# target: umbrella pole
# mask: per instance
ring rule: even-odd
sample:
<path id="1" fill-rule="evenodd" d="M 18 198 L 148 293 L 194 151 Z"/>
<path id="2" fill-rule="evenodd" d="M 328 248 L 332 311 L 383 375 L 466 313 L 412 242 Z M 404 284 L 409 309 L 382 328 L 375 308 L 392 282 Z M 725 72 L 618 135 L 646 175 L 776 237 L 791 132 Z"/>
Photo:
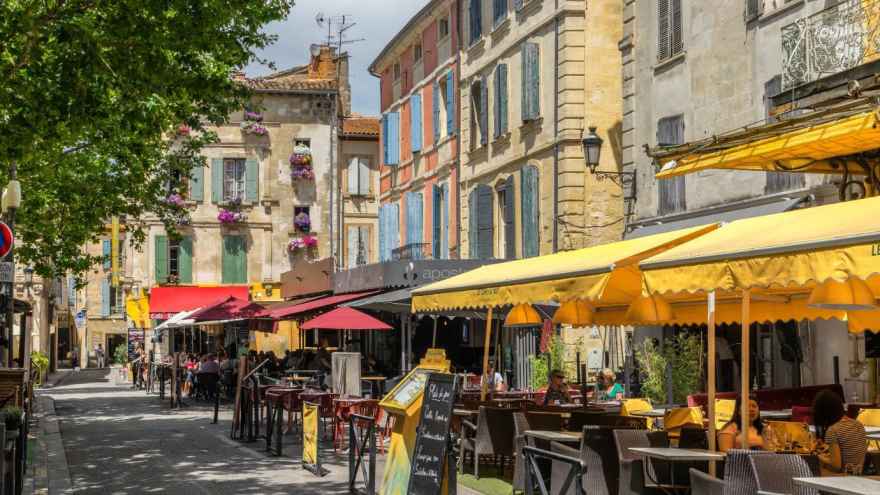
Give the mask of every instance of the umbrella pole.
<path id="1" fill-rule="evenodd" d="M 749 398 L 750 368 L 750 303 L 751 301 L 749 289 L 744 289 L 742 297 L 742 322 L 741 327 L 742 331 L 741 358 L 741 408 L 740 412 L 741 416 L 741 448 L 748 449 L 749 418 L 750 402 Z"/>
<path id="2" fill-rule="evenodd" d="M 708 298 L 707 353 L 707 376 L 708 402 L 707 406 L 709 422 L 708 427 L 709 432 L 708 439 L 709 451 L 716 451 L 716 412 L 715 408 L 716 386 L 716 363 L 715 358 L 716 346 L 715 323 L 715 292 L 713 291 L 708 294 Z M 716 462 L 709 462 L 709 467 L 710 475 L 716 476 Z"/>
<path id="3" fill-rule="evenodd" d="M 437 336 L 437 332 L 438 318 L 435 314 L 435 316 L 432 316 L 433 322 L 433 331 L 432 344 L 432 348 L 436 348 Z"/>
<path id="4" fill-rule="evenodd" d="M 486 399 L 488 384 L 489 380 L 487 375 L 489 358 L 489 351 L 491 342 L 492 322 L 492 318 L 493 308 L 490 306 L 487 311 L 487 316 L 484 340 L 483 372 L 483 377 L 481 385 L 481 401 L 485 401 Z"/>

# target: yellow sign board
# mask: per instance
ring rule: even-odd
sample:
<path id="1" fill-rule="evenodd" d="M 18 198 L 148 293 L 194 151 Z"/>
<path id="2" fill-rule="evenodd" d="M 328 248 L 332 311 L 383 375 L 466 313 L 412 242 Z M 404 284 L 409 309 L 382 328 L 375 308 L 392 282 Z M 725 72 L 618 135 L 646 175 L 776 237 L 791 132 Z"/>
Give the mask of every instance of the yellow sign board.
<path id="1" fill-rule="evenodd" d="M 303 403 L 303 448 L 302 461 L 304 465 L 311 466 L 318 466 L 318 460 L 319 409 L 317 404 Z"/>

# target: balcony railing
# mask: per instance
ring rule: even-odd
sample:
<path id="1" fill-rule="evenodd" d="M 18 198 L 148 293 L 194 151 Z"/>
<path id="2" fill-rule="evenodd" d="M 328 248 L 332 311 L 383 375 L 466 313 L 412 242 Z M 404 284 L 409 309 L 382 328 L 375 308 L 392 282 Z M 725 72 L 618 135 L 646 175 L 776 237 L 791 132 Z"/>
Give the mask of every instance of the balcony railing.
<path id="1" fill-rule="evenodd" d="M 396 261 L 411 260 L 417 260 L 432 259 L 432 251 L 430 243 L 411 243 L 392 250 L 392 259 Z"/>
<path id="2" fill-rule="evenodd" d="M 880 0 L 847 0 L 834 6 L 799 20 L 782 28 L 782 46 L 783 58 L 782 89 L 786 90 L 880 59 Z"/>

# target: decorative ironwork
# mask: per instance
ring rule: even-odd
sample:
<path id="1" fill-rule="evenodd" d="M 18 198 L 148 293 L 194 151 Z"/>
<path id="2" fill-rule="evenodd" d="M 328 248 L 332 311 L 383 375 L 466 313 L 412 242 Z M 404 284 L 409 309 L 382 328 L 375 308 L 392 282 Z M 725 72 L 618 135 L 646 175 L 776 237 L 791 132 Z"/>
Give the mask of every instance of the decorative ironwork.
<path id="1" fill-rule="evenodd" d="M 846 0 L 838 4 L 808 17 L 802 18 L 782 28 L 783 76 L 782 89 L 787 90 L 864 64 L 880 58 L 880 0 Z"/>

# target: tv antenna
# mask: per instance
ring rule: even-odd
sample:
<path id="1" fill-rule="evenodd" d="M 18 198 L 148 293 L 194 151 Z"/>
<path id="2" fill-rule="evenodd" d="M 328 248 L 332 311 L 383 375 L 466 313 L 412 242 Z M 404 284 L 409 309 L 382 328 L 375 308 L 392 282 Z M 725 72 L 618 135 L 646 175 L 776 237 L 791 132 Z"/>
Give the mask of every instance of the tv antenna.
<path id="1" fill-rule="evenodd" d="M 352 20 L 353 16 L 344 14 L 327 17 L 323 13 L 319 13 L 316 17 L 316 21 L 320 27 L 327 25 L 327 33 L 326 44 L 329 46 L 335 46 L 340 53 L 344 46 L 356 43 L 365 40 L 365 38 L 351 39 L 346 38 L 346 33 L 356 25 Z"/>

